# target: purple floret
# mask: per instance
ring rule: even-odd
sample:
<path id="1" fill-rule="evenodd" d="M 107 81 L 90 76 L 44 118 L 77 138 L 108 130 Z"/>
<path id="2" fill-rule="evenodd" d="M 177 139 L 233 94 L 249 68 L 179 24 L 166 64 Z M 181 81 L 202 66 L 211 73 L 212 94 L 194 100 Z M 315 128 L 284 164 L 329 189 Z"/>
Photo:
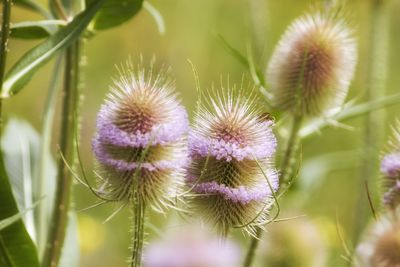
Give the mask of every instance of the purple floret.
<path id="1" fill-rule="evenodd" d="M 223 160 L 230 161 L 233 159 L 240 161 L 247 159 L 254 160 L 254 158 L 258 159 L 271 157 L 275 152 L 277 143 L 274 135 L 271 129 L 271 122 L 259 123 L 260 128 L 264 128 L 264 132 L 256 141 L 251 144 L 241 143 L 231 140 L 226 141 L 221 138 L 209 137 L 205 137 L 197 132 L 193 131 L 189 134 L 189 150 L 192 157 L 200 156 L 201 157 L 205 157 L 209 155 L 214 157 L 218 160 Z"/>
<path id="2" fill-rule="evenodd" d="M 103 164 L 114 168 L 119 171 L 132 171 L 139 167 L 139 162 L 128 162 L 124 160 L 120 159 L 116 159 L 111 156 L 106 150 L 100 140 L 100 136 L 98 134 L 93 140 L 93 150 L 96 156 L 97 160 Z M 172 159 L 168 159 L 150 162 L 144 162 L 140 164 L 140 168 L 146 169 L 150 171 L 159 170 L 165 170 L 183 168 L 188 164 L 188 160 L 185 153 L 176 153 Z"/>
<path id="3" fill-rule="evenodd" d="M 381 170 L 384 175 L 390 178 L 395 178 L 399 176 L 400 174 L 400 153 L 393 153 L 395 154 L 390 154 L 384 157 L 381 163 Z"/>
<path id="4" fill-rule="evenodd" d="M 150 131 L 145 133 L 138 131 L 135 133 L 129 133 L 118 128 L 112 121 L 112 110 L 107 105 L 103 105 L 98 115 L 97 126 L 99 138 L 102 142 L 122 147 L 145 147 L 150 141 L 152 146 L 158 144 L 162 145 L 176 141 L 184 135 L 188 130 L 189 124 L 187 114 L 184 108 L 180 106 L 171 113 L 168 121 L 154 125 Z"/>
<path id="5" fill-rule="evenodd" d="M 210 182 L 206 182 L 200 183 L 194 186 L 193 191 L 200 194 L 212 195 L 215 194 L 222 195 L 226 200 L 230 200 L 235 203 L 239 203 L 245 205 L 253 201 L 263 201 L 268 197 L 273 195 L 268 184 L 266 180 L 265 183 L 259 183 L 255 186 L 251 187 L 240 186 L 236 188 L 229 187 L 224 184 L 220 184 L 215 181 Z M 279 187 L 279 178 L 277 172 L 273 170 L 267 170 L 267 176 L 272 188 L 276 192 Z M 187 180 L 189 184 L 195 184 L 197 178 L 193 176 L 188 176 Z"/>

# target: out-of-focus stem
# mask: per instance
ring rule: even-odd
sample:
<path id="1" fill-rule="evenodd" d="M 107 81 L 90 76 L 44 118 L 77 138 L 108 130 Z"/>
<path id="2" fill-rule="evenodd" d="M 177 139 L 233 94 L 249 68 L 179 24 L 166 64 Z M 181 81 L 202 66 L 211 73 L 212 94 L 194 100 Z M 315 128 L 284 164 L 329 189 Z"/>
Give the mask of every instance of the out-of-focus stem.
<path id="1" fill-rule="evenodd" d="M 364 187 L 365 181 L 370 185 L 376 184 L 374 180 L 378 177 L 379 173 L 379 152 L 382 146 L 385 127 L 386 116 L 385 110 L 374 110 L 367 114 L 364 126 L 364 136 L 362 165 L 358 185 L 359 193 L 355 209 L 358 212 L 354 218 L 353 233 L 353 243 L 356 244 L 368 218 L 370 216 L 368 200 Z M 385 96 L 385 89 L 387 77 L 387 73 L 389 37 L 389 1 L 385 0 L 371 0 L 372 4 L 371 7 L 370 38 L 370 45 L 368 52 L 370 55 L 368 66 L 368 81 L 366 84 L 366 97 L 365 101 L 369 102 Z"/>
<path id="2" fill-rule="evenodd" d="M 7 49 L 9 37 L 10 29 L 10 21 L 11 11 L 12 1 L 10 0 L 3 0 L 3 5 L 2 20 L 1 31 L 0 54 L 0 95 L 1 95 L 4 76 L 5 72 L 5 68 L 7 55 Z M 3 121 L 2 120 L 2 100 L 0 97 L 0 133 L 1 133 Z"/>
<path id="3" fill-rule="evenodd" d="M 294 159 L 298 146 L 298 136 L 300 128 L 302 124 L 302 117 L 298 116 L 293 116 L 293 120 L 289 138 L 287 143 L 281 163 L 280 170 L 281 171 L 280 178 L 280 191 L 285 189 L 288 186 L 291 179 L 290 178 L 292 174 Z M 258 247 L 259 241 L 262 237 L 263 229 L 257 226 L 255 237 L 252 238 L 244 263 L 243 267 L 251 267 L 254 261 L 255 257 L 255 253 Z"/>
<path id="4" fill-rule="evenodd" d="M 78 41 L 69 47 L 66 51 L 65 75 L 64 80 L 62 113 L 59 142 L 60 150 L 67 162 L 74 163 L 74 135 L 77 124 L 75 119 L 75 115 L 78 104 L 79 62 L 79 54 L 80 45 Z M 58 162 L 58 171 L 56 185 L 56 193 L 53 214 L 51 219 L 49 232 L 42 264 L 43 267 L 56 267 L 60 259 L 65 236 L 68 219 L 68 212 L 70 205 L 70 199 L 72 182 L 72 178 L 61 156 Z"/>

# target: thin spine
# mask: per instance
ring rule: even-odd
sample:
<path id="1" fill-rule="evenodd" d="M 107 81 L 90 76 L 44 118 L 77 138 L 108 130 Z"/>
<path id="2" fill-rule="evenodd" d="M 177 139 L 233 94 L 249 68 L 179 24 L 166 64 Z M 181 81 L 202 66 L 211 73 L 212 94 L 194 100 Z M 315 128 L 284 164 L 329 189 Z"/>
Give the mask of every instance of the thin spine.
<path id="1" fill-rule="evenodd" d="M 375 164 L 370 164 L 379 160 L 379 150 L 383 143 L 383 139 L 385 128 L 386 115 L 384 110 L 375 110 L 368 113 L 365 120 L 364 129 L 364 149 L 360 176 L 358 183 L 359 190 L 355 210 L 360 211 L 354 217 L 352 242 L 356 244 L 367 221 L 368 211 L 368 205 L 363 188 L 366 181 L 369 185 L 377 185 L 376 180 L 379 171 Z M 366 103 L 376 99 L 380 99 L 385 96 L 385 87 L 387 79 L 387 72 L 389 37 L 389 33 L 390 29 L 389 24 L 389 1 L 372 0 L 371 9 L 372 15 L 370 27 L 371 31 L 370 47 L 369 52 L 372 56 L 369 62 L 368 73 L 369 86 L 366 87 Z"/>
<path id="2" fill-rule="evenodd" d="M 64 162 L 63 158 L 59 158 L 56 186 L 56 191 L 54 208 L 45 251 L 42 263 L 42 267 L 56 267 L 60 259 L 63 245 L 65 237 L 68 218 L 68 213 L 70 205 L 70 199 L 72 182 L 72 178 L 70 173 Z M 76 111 L 78 103 L 77 102 L 79 75 L 79 54 L 80 42 L 77 41 L 68 48 L 66 52 L 65 75 L 63 94 L 63 100 L 62 117 L 59 144 L 60 144 L 60 151 L 68 162 L 74 162 L 74 134 L 77 122 L 74 115 Z"/>

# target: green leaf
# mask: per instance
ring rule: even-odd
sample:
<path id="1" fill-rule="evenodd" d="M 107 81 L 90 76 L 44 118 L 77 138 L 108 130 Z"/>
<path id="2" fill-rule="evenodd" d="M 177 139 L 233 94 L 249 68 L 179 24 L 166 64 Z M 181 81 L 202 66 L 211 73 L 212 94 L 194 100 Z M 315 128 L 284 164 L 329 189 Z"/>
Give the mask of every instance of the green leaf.
<path id="1" fill-rule="evenodd" d="M 66 237 L 64 243 L 61 257 L 59 267 L 64 267 L 79 266 L 79 258 L 80 254 L 79 247 L 78 224 L 77 216 L 75 212 L 70 211 L 68 215 L 68 225 L 66 231 Z"/>
<path id="2" fill-rule="evenodd" d="M 90 25 L 91 30 L 103 30 L 117 26 L 127 21 L 139 12 L 143 4 L 143 0 L 105 0 L 104 4 L 96 15 L 92 22 L 91 27 Z M 85 0 L 88 5 L 98 0 Z"/>
<path id="3" fill-rule="evenodd" d="M 352 103 L 345 105 L 343 109 L 335 114 L 328 118 L 319 118 L 312 121 L 300 130 L 300 137 L 305 138 L 310 136 L 318 132 L 325 127 L 330 125 L 334 125 L 344 121 L 364 115 L 370 112 L 395 105 L 400 104 L 400 94 L 394 94 L 394 95 L 383 97 L 380 99 L 356 105 L 352 105 Z"/>
<path id="4" fill-rule="evenodd" d="M 143 8 L 147 11 L 148 11 L 151 16 L 152 16 L 156 23 L 158 30 L 161 35 L 164 35 L 165 33 L 165 23 L 163 17 L 159 11 L 151 4 L 147 1 L 144 1 L 143 4 Z"/>
<path id="5" fill-rule="evenodd" d="M 22 213 L 18 213 L 8 218 L 4 219 L 0 221 L 0 231 L 4 229 L 13 224 L 22 218 L 23 214 Z"/>
<path id="6" fill-rule="evenodd" d="M 0 232 L 0 266 L 5 267 L 39 267 L 39 262 L 35 246 L 28 234 L 22 221 L 23 220 L 18 220 Z M 4 220 L 13 216 L 19 212 L 11 188 L 3 159 L 2 153 L 0 153 L 0 220 Z"/>
<path id="7" fill-rule="evenodd" d="M 52 17 L 50 13 L 44 8 L 40 5 L 34 1 L 30 0 L 13 0 L 13 3 L 18 6 L 20 6 L 32 11 L 36 12 L 40 14 L 46 18 L 51 19 Z"/>
<path id="8" fill-rule="evenodd" d="M 16 222 L 22 218 L 23 218 L 24 214 L 28 211 L 34 208 L 38 203 L 37 201 L 33 206 L 18 213 L 8 218 L 1 220 L 0 221 L 0 231 L 8 227 Z"/>
<path id="9" fill-rule="evenodd" d="M 3 149 L 3 156 L 6 169 L 12 189 L 12 191 L 20 211 L 26 210 L 41 198 L 41 196 L 34 195 L 36 191 L 34 187 L 36 180 L 34 176 L 38 165 L 39 147 L 39 142 L 40 138 L 38 133 L 26 122 L 18 119 L 10 119 L 5 128 L 1 140 L 1 146 Z M 27 229 L 33 240 L 37 239 L 36 238 L 35 223 L 33 211 L 24 213 L 23 220 Z"/>
<path id="10" fill-rule="evenodd" d="M 65 26 L 67 22 L 60 20 L 45 20 L 41 21 L 29 21 L 18 23 L 12 24 L 11 29 L 10 35 L 12 38 L 31 39 L 35 39 L 44 38 L 48 37 L 56 32 L 60 26 Z"/>
<path id="11" fill-rule="evenodd" d="M 99 0 L 93 2 L 87 9 L 78 15 L 65 27 L 60 30 L 45 41 L 26 53 L 10 70 L 6 75 L 4 80 L 3 87 L 2 98 L 7 98 L 19 92 L 30 79 L 35 72 L 44 64 L 48 61 L 60 50 L 67 47 L 73 42 L 78 39 L 80 35 L 85 29 L 105 0 Z"/>

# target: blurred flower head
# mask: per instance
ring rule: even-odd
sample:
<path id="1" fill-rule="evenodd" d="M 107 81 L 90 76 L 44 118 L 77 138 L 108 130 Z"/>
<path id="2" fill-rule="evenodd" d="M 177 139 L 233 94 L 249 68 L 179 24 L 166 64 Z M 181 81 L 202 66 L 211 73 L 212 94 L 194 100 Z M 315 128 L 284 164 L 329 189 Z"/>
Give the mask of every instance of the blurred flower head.
<path id="1" fill-rule="evenodd" d="M 274 223 L 268 226 L 268 232 L 267 232 L 259 250 L 260 256 L 260 260 L 264 265 L 259 266 L 285 266 L 308 267 L 316 267 L 327 266 L 328 250 L 327 243 L 323 236 L 323 231 L 327 231 L 327 229 L 323 229 L 314 221 L 306 217 L 307 218 L 300 218 L 281 223 Z"/>
<path id="2" fill-rule="evenodd" d="M 243 90 L 228 89 L 218 93 L 212 94 L 199 109 L 195 116 L 193 126 L 189 136 L 189 153 L 192 160 L 187 172 L 187 185 L 192 188 L 193 196 L 190 201 L 196 211 L 213 224 L 223 233 L 230 227 L 243 225 L 249 223 L 254 219 L 256 223 L 265 220 L 268 208 L 272 202 L 272 190 L 277 190 L 279 184 L 277 172 L 273 168 L 271 161 L 276 149 L 276 140 L 272 130 L 273 123 L 269 120 L 265 120 L 263 114 L 256 104 L 256 98 L 250 93 Z M 251 223 L 245 230 L 252 231 Z"/>
<path id="3" fill-rule="evenodd" d="M 362 243 L 358 246 L 357 251 L 356 265 L 360 267 L 400 267 L 400 223 L 399 219 L 388 217 L 382 217 L 379 221 L 375 222 L 371 229 L 367 233 Z"/>
<path id="4" fill-rule="evenodd" d="M 102 179 L 102 190 L 107 196 L 116 200 L 128 200 L 132 195 L 132 190 L 137 190 L 141 198 L 154 205 L 164 204 L 164 200 L 169 196 L 175 195 L 183 180 L 183 168 L 187 161 L 186 134 L 188 127 L 187 113 L 176 97 L 173 83 L 167 78 L 165 73 L 161 72 L 157 74 L 153 73 L 152 68 L 146 72 L 140 64 L 136 69 L 129 62 L 127 68 L 120 72 L 120 77 L 116 80 L 98 114 L 97 125 L 97 133 L 93 140 L 93 149 L 97 159 Z"/>
<path id="5" fill-rule="evenodd" d="M 395 209 L 396 207 L 400 205 L 400 136 L 399 131 L 400 127 L 399 123 L 395 129 L 394 127 L 394 132 L 392 140 L 390 142 L 390 152 L 383 157 L 381 164 L 381 171 L 383 175 L 383 184 L 385 191 L 383 199 L 383 203 L 388 206 Z"/>
<path id="6" fill-rule="evenodd" d="M 223 240 L 210 236 L 210 234 L 199 228 L 192 228 L 182 230 L 166 238 L 165 240 L 152 243 L 145 249 L 144 256 L 144 267 L 236 267 L 240 266 L 240 251 L 238 246 L 229 240 Z"/>
<path id="7" fill-rule="evenodd" d="M 307 115 L 317 115 L 328 111 L 341 105 L 345 100 L 351 80 L 352 80 L 356 63 L 357 53 L 356 44 L 344 20 L 333 15 L 317 13 L 312 15 L 306 15 L 294 21 L 284 34 L 274 52 L 267 68 L 266 77 L 272 91 L 275 104 L 282 109 L 298 114 Z"/>

